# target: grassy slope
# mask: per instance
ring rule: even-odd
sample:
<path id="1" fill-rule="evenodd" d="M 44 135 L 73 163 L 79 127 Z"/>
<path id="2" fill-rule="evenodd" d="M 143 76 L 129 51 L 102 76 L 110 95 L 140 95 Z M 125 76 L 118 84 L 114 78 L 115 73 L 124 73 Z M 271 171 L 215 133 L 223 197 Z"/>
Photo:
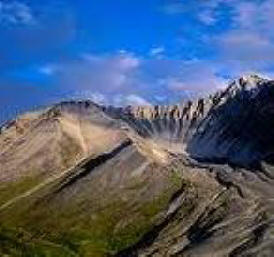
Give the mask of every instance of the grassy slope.
<path id="1" fill-rule="evenodd" d="M 180 188 L 183 182 L 175 173 L 172 172 L 164 178 L 166 184 L 161 192 L 157 192 L 151 199 L 129 199 L 125 200 L 121 197 L 126 194 L 133 195 L 140 190 L 146 190 L 151 184 L 141 181 L 132 180 L 124 191 L 114 193 L 110 191 L 104 196 L 104 200 L 99 199 L 92 201 L 92 211 L 88 210 L 78 210 L 86 207 L 72 204 L 64 208 L 53 210 L 46 205 L 34 206 L 30 213 L 26 206 L 23 207 L 7 219 L 0 225 L 0 253 L 4 256 L 45 256 L 49 257 L 54 256 L 109 256 L 137 242 L 157 221 L 160 218 L 159 213 L 166 208 L 172 195 Z"/>

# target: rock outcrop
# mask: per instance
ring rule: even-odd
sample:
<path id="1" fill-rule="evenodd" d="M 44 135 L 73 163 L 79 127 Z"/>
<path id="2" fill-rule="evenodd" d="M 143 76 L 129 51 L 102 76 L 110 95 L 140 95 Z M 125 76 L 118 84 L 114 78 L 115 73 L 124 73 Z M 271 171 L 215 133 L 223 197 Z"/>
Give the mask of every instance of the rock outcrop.
<path id="1" fill-rule="evenodd" d="M 255 75 L 251 75 L 239 79 L 231 83 L 228 88 L 206 98 L 171 106 L 154 106 L 128 107 L 124 109 L 106 108 L 105 112 L 123 120 L 142 137 L 150 139 L 172 152 L 183 153 L 188 155 L 192 158 L 203 160 L 218 162 L 226 162 L 244 165 L 253 165 L 272 154 L 273 150 L 274 131 L 268 129 L 274 125 L 272 117 L 274 108 L 274 81 L 263 79 Z"/>

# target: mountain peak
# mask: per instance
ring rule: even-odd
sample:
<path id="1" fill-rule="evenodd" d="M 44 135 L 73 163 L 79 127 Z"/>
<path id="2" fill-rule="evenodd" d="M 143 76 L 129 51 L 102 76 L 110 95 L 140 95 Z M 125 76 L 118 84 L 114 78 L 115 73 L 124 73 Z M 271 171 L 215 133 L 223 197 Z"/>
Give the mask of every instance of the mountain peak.
<path id="1" fill-rule="evenodd" d="M 233 83 L 232 81 L 232 85 L 236 86 L 239 89 L 250 90 L 248 89 L 256 88 L 263 83 L 268 81 L 268 79 L 262 77 L 257 74 L 253 73 L 251 74 L 244 75 L 238 79 L 236 79 Z"/>

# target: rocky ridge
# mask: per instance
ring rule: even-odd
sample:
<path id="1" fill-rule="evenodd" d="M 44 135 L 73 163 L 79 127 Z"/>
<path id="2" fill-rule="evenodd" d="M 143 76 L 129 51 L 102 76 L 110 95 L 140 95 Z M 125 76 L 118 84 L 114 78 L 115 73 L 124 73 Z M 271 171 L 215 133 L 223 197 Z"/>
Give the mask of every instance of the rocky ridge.
<path id="1" fill-rule="evenodd" d="M 253 164 L 267 157 L 272 150 L 272 145 L 267 143 L 273 142 L 274 135 L 268 128 L 273 125 L 271 117 L 273 110 L 273 86 L 274 82 L 261 78 L 256 75 L 250 75 L 234 81 L 225 89 L 214 94 L 206 98 L 171 106 L 154 106 L 128 107 L 124 109 L 106 108 L 106 113 L 116 118 L 122 119 L 142 137 L 149 139 L 173 152 L 188 154 L 191 158 L 203 160 L 226 161 L 244 165 Z"/>

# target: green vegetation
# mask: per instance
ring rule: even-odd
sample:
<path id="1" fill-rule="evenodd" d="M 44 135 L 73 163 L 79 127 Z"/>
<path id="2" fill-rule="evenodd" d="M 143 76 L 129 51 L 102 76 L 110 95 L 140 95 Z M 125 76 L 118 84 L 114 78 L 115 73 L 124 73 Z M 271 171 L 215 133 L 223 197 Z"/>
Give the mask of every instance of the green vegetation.
<path id="1" fill-rule="evenodd" d="M 179 173 L 178 171 L 173 169 L 169 174 L 169 178 L 170 184 L 171 186 L 178 190 L 180 188 L 184 185 L 185 185 L 189 184 L 186 180 L 182 178 L 182 177 Z"/>
<path id="2" fill-rule="evenodd" d="M 181 178 L 177 172 L 173 171 L 168 174 L 166 189 L 159 194 L 154 196 L 152 200 L 139 202 L 132 206 L 129 202 L 117 201 L 110 204 L 97 213 L 93 218 L 89 218 L 82 221 L 82 226 L 78 221 L 78 227 L 76 227 L 65 235 L 63 234 L 60 239 L 62 244 L 65 245 L 82 256 L 107 256 L 112 255 L 119 251 L 126 248 L 135 243 L 146 233 L 150 230 L 160 217 L 159 215 L 167 206 L 171 197 L 175 192 L 183 187 L 188 187 L 190 183 Z M 140 189 L 141 187 L 140 183 L 136 181 L 135 185 L 131 186 L 126 189 Z"/>
<path id="3" fill-rule="evenodd" d="M 0 256 L 5 257 L 72 257 L 76 255 L 72 253 L 67 249 L 58 245 L 49 242 L 38 240 L 33 239 L 30 235 L 21 229 L 20 228 L 16 230 L 6 229 L 0 226 Z"/>
<path id="4" fill-rule="evenodd" d="M 170 192 L 165 192 L 160 195 L 155 197 L 152 201 L 136 204 L 138 206 L 134 210 L 128 208 L 127 203 L 119 202 L 113 203 L 108 206 L 99 212 L 92 218 L 85 217 L 84 220 L 78 222 L 76 227 L 70 230 L 65 234 L 62 233 L 55 241 L 65 246 L 81 256 L 107 256 L 112 255 L 125 248 L 137 242 L 144 234 L 150 230 L 155 223 L 158 215 L 167 205 L 170 197 Z"/>
<path id="5" fill-rule="evenodd" d="M 4 204 L 4 203 L 13 198 L 29 190 L 35 186 L 40 183 L 41 180 L 37 178 L 32 176 L 33 177 L 28 176 L 30 177 L 22 177 L 20 180 L 16 181 L 5 182 L 0 185 L 0 205 Z"/>
<path id="6" fill-rule="evenodd" d="M 98 257 L 111 256 L 135 243 L 157 223 L 161 218 L 162 211 L 166 209 L 173 194 L 183 187 L 189 185 L 178 173 L 173 170 L 166 176 L 163 188 L 153 195 L 148 197 L 140 198 L 129 197 L 130 200 L 122 200 L 121 196 L 129 194 L 133 195 L 144 188 L 149 190 L 150 186 L 146 182 L 134 181 L 128 185 L 124 191 L 119 191 L 115 196 L 110 192 L 96 200 L 87 199 L 86 205 L 84 199 L 80 198 L 81 202 L 75 201 L 65 207 L 59 209 L 50 205 L 42 203 L 28 209 L 28 207 L 20 208 L 13 213 L 8 220 L 5 213 L 5 226 L 0 226 L 0 256 L 25 257 L 58 257 L 66 256 L 93 257 Z M 88 207 L 88 202 L 93 204 Z M 17 228 L 19 223 L 22 228 Z"/>

